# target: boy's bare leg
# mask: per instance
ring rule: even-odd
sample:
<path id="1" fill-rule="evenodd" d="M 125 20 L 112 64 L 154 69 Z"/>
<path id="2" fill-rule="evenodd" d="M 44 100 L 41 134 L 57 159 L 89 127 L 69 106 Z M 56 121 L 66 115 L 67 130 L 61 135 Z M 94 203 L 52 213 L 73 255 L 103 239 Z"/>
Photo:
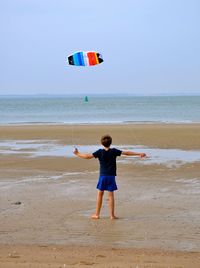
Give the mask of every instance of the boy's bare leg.
<path id="1" fill-rule="evenodd" d="M 102 204 L 103 197 L 104 191 L 102 191 L 98 190 L 97 196 L 96 209 L 96 213 L 94 215 L 93 214 L 91 218 L 94 219 L 99 219 L 100 212 Z"/>
<path id="2" fill-rule="evenodd" d="M 118 217 L 116 217 L 114 212 L 115 208 L 115 207 L 114 192 L 115 191 L 111 192 L 108 192 L 109 204 L 110 214 L 110 218 L 113 219 L 118 219 Z"/>

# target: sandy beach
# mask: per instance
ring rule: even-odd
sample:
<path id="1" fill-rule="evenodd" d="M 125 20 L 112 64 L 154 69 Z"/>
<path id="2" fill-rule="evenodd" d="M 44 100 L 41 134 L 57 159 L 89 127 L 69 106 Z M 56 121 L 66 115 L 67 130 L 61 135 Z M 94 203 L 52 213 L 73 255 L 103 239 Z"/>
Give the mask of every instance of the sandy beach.
<path id="1" fill-rule="evenodd" d="M 110 267 L 177 267 L 200 267 L 200 178 L 199 174 L 200 166 L 200 160 L 172 161 L 151 162 L 151 150 L 161 149 L 165 152 L 173 152 L 193 154 L 200 151 L 200 124 L 126 124 L 122 125 L 16 125 L 0 127 L 0 142 L 6 141 L 5 145 L 0 144 L 0 170 L 0 268 L 17 267 Z M 66 156 L 59 155 L 31 156 L 30 149 L 14 149 L 8 144 L 12 141 L 18 142 L 29 141 L 34 145 L 38 143 L 57 144 L 62 147 L 76 145 L 80 147 L 98 145 L 100 137 L 105 134 L 111 134 L 115 146 L 129 145 L 136 146 L 141 145 L 148 149 L 150 160 L 118 158 L 118 170 L 117 183 L 119 189 L 116 193 L 116 213 L 120 219 L 114 221 L 109 219 L 106 194 L 105 195 L 101 218 L 97 220 L 91 220 L 90 215 L 95 211 L 96 191 L 96 184 L 98 176 L 98 160 L 84 160 L 69 156 L 66 149 Z"/>

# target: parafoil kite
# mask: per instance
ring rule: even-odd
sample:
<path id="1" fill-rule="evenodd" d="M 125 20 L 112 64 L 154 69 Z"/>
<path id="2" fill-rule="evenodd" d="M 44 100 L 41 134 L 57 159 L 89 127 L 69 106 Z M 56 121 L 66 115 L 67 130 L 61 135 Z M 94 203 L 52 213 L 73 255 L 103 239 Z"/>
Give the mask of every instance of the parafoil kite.
<path id="1" fill-rule="evenodd" d="M 68 61 L 69 65 L 82 66 L 93 66 L 99 64 L 103 62 L 103 58 L 101 54 L 93 51 L 89 51 L 85 52 L 81 51 L 80 52 L 76 52 L 68 56 Z"/>

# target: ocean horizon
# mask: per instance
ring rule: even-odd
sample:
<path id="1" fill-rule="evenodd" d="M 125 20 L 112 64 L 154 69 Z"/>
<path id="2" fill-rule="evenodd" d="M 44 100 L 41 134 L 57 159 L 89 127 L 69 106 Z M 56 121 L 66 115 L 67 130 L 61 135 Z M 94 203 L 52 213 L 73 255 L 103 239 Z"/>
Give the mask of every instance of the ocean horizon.
<path id="1" fill-rule="evenodd" d="M 21 124 L 90 124 L 141 123 L 200 123 L 200 95 L 158 95 L 144 96 L 119 94 L 117 95 L 56 95 L 40 94 L 38 95 L 0 95 L 0 125 Z"/>

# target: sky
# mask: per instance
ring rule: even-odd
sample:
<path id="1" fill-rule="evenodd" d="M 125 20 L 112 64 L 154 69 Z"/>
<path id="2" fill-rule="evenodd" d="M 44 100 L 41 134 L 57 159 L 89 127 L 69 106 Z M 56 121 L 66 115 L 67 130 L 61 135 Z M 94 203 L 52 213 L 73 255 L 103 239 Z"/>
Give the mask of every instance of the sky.
<path id="1" fill-rule="evenodd" d="M 1 39 L 0 46 L 0 94 L 123 94 L 146 95 L 167 95 L 176 94 L 181 95 L 200 94 L 200 0 L 194 0 L 78 0 L 0 0 L 0 35 Z M 90 50 L 100 52 L 105 60 L 102 64 L 91 67 L 76 67 L 67 65 L 67 56 L 75 51 L 87 51 Z"/>

